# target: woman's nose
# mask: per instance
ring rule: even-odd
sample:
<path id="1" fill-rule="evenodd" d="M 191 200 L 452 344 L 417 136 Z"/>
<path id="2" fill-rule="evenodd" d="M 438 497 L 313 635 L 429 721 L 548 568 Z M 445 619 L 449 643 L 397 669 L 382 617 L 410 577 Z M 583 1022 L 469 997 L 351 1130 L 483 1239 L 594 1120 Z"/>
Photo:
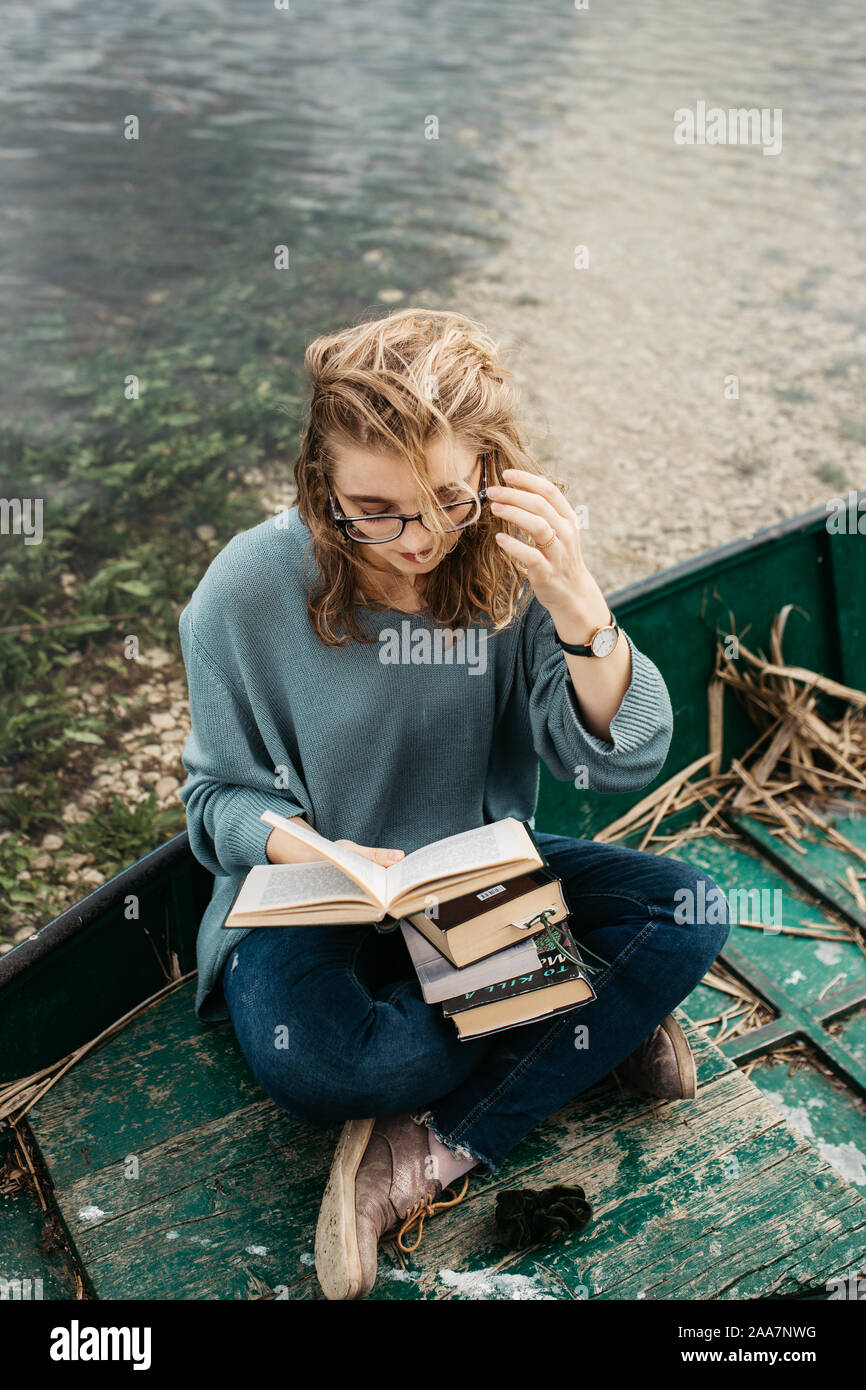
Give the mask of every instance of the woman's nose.
<path id="1" fill-rule="evenodd" d="M 399 539 L 403 550 L 420 550 L 429 548 L 430 540 L 430 533 L 417 519 L 408 523 L 404 529 L 403 534 Z"/>

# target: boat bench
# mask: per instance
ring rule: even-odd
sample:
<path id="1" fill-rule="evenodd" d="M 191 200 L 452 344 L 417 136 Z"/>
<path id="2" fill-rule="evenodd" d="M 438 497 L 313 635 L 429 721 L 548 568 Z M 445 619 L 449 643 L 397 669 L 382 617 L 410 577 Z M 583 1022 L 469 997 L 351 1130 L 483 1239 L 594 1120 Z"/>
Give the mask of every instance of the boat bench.
<path id="1" fill-rule="evenodd" d="M 621 1090 L 609 1077 L 549 1118 L 513 1151 L 494 1181 L 473 1177 L 465 1201 L 427 1222 L 419 1249 L 399 1264 L 391 1243 L 382 1246 L 373 1299 L 754 1299 L 818 1291 L 853 1266 L 866 1245 L 866 1203 L 681 1009 L 676 1011 L 696 1056 L 699 1091 L 695 1101 L 663 1101 Z M 98 1299 L 322 1299 L 313 1264 L 314 1226 L 338 1131 L 316 1132 L 272 1103 L 253 1078 L 229 1024 L 203 1025 L 194 1014 L 193 980 L 153 1005 L 69 1071 L 28 1114 L 75 1255 Z M 502 1246 L 494 1220 L 495 1194 L 504 1188 L 542 1188 L 560 1183 L 581 1185 L 594 1212 L 590 1225 L 557 1243 L 520 1252 Z"/>

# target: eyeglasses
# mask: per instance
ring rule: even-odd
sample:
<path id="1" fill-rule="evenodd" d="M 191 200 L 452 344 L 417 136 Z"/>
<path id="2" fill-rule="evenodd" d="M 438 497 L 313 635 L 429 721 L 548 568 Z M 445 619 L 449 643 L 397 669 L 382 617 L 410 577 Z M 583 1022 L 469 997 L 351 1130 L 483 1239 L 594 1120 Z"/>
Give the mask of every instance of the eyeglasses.
<path id="1" fill-rule="evenodd" d="M 418 520 L 427 529 L 420 512 L 411 516 L 399 514 L 379 514 L 348 517 L 337 507 L 327 476 L 326 483 L 334 521 L 348 538 L 363 543 L 377 544 L 397 539 L 403 532 L 408 522 Z M 487 500 L 486 455 L 482 457 L 482 476 L 478 496 L 462 496 L 451 502 L 440 504 L 436 510 L 440 513 L 444 531 L 456 531 L 474 524 L 480 516 L 482 502 Z"/>

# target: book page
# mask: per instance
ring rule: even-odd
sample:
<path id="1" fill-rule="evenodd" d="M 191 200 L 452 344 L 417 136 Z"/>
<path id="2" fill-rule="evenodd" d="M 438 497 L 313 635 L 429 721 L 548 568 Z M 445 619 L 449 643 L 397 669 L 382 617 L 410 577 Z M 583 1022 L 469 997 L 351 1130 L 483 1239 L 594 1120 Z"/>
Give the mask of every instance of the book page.
<path id="1" fill-rule="evenodd" d="M 386 870 L 388 882 L 388 903 L 407 890 L 435 882 L 455 873 L 499 865 L 532 854 L 532 849 L 522 825 L 511 817 L 501 821 L 451 836 L 419 849 Z"/>
<path id="2" fill-rule="evenodd" d="M 332 902 L 368 900 L 372 905 L 373 899 L 366 895 L 351 878 L 335 865 L 325 861 L 285 865 L 254 866 L 234 906 L 234 911 L 253 912 Z"/>
<path id="3" fill-rule="evenodd" d="M 260 819 L 310 845 L 332 863 L 337 865 L 356 883 L 364 890 L 362 897 L 372 899 L 378 906 L 386 907 L 385 896 L 387 889 L 387 870 L 382 866 L 323 837 L 311 827 L 294 822 L 271 811 L 265 811 Z"/>

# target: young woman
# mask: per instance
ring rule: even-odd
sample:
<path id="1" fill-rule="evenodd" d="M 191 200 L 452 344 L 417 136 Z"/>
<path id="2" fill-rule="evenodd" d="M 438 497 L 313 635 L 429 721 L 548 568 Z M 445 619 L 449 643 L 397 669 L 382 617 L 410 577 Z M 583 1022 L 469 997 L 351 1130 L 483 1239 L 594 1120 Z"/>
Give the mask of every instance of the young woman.
<path id="1" fill-rule="evenodd" d="M 685 863 L 621 847 L 536 830 L 539 846 L 563 884 L 573 935 L 595 965 L 595 1000 L 575 1011 L 478 1039 L 459 1041 L 452 1023 L 424 1002 L 400 932 L 383 935 L 372 925 L 227 931 L 221 924 L 250 866 L 313 858 L 308 848 L 259 818 L 271 808 L 385 865 L 441 837 L 511 816 L 533 822 L 541 758 L 556 778 L 599 793 L 642 788 L 662 769 L 673 732 L 670 699 L 660 672 L 618 626 L 582 555 L 579 517 L 521 444 L 511 383 L 485 330 L 460 314 L 408 309 L 315 341 L 306 352 L 313 396 L 296 470 L 298 505 L 234 537 L 211 564 L 179 619 L 193 724 L 183 757 L 189 775 L 182 790 L 193 851 L 217 878 L 198 936 L 198 1014 L 204 1019 L 229 1018 L 254 1075 L 270 1098 L 317 1130 L 343 1123 L 316 1231 L 316 1269 L 327 1298 L 354 1298 L 373 1287 L 380 1237 L 419 1235 L 424 1218 L 464 1198 L 470 1169 L 490 1177 L 528 1131 L 614 1069 L 625 1083 L 669 1098 L 695 1095 L 694 1063 L 672 1012 L 703 976 L 727 938 L 727 915 L 687 925 L 677 907 L 703 876 Z M 484 661 L 425 661 L 421 631 L 469 646 L 471 629 L 483 637 Z M 383 640 L 409 627 L 408 662 L 384 660 Z M 577 1046 L 575 1019 L 587 1029 L 588 1046 Z"/>

